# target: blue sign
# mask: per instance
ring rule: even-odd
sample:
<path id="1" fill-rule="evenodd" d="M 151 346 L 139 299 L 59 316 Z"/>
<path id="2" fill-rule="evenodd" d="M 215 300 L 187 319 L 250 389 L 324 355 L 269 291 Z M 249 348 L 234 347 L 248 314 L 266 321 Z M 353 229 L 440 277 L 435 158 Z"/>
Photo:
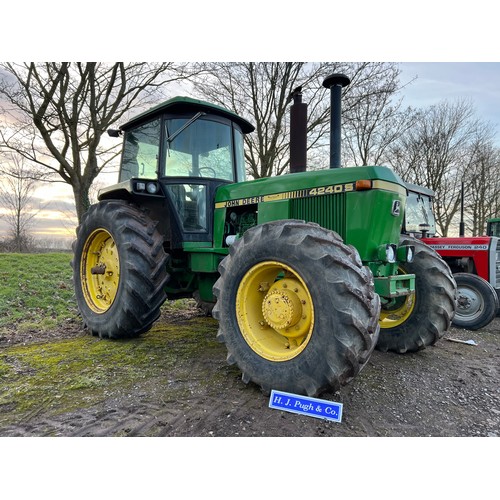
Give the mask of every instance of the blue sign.
<path id="1" fill-rule="evenodd" d="M 343 404 L 299 395 L 273 390 L 272 389 L 269 404 L 270 408 L 278 409 L 289 412 L 324 419 L 341 422 Z"/>

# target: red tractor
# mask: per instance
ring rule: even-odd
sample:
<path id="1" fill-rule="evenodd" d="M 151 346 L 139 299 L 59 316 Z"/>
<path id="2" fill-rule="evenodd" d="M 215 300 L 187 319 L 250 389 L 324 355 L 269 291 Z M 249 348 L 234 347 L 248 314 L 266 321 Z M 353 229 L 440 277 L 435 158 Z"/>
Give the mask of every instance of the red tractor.
<path id="1" fill-rule="evenodd" d="M 436 251 L 450 267 L 457 284 L 457 309 L 452 322 L 455 326 L 472 330 L 477 330 L 489 324 L 499 312 L 500 292 L 500 219 L 491 219 L 488 223 L 487 236 L 467 237 L 463 236 L 455 237 L 436 237 L 436 226 L 432 206 L 434 195 L 432 190 L 411 184 L 407 184 L 408 194 L 403 232 L 418 238 Z"/>

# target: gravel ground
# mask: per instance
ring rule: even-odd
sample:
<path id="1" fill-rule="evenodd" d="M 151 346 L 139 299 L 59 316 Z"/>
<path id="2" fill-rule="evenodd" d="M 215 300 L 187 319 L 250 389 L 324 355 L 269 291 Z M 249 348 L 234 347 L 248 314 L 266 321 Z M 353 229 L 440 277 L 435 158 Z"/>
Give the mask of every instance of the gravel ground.
<path id="1" fill-rule="evenodd" d="M 79 481 L 84 469 L 98 464 L 99 470 L 125 470 L 132 460 L 135 473 L 142 470 L 148 481 L 136 490 L 114 485 L 109 495 L 148 492 L 154 484 L 164 491 L 164 470 L 178 471 L 184 487 L 203 496 L 216 477 L 241 477 L 248 482 L 248 474 L 264 475 L 257 484 L 272 496 L 280 496 L 280 484 L 289 476 L 325 478 L 321 485 L 307 488 L 301 483 L 294 488 L 302 494 L 291 498 L 309 498 L 309 492 L 321 497 L 327 491 L 351 493 L 360 473 L 368 481 L 355 486 L 358 494 L 372 494 L 378 490 L 386 498 L 405 487 L 404 498 L 416 498 L 416 492 L 405 488 L 415 481 L 424 481 L 417 492 L 434 498 L 437 490 L 428 481 L 440 480 L 444 498 L 469 498 L 479 492 L 486 498 L 498 495 L 492 463 L 500 450 L 500 320 L 498 316 L 490 325 L 479 331 L 452 329 L 436 345 L 418 353 L 400 355 L 375 351 L 362 373 L 337 393 L 323 393 L 320 398 L 344 404 L 341 423 L 295 414 L 269 408 L 269 398 L 251 384 L 245 385 L 238 370 L 226 364 L 224 346 L 214 342 L 218 324 L 211 318 L 204 318 L 206 329 L 195 339 L 200 348 L 197 352 L 178 350 L 184 345 L 181 334 L 176 340 L 160 339 L 169 349 L 179 353 L 172 369 L 153 365 L 147 377 L 138 377 L 125 387 L 116 384 L 97 400 L 82 395 L 78 409 L 54 411 L 50 387 L 40 388 L 39 403 L 27 415 L 16 412 L 15 396 L 11 403 L 0 405 L 0 440 L 4 451 L 0 465 L 3 472 L 13 469 L 15 473 L 30 467 L 43 485 L 54 473 L 53 463 L 70 478 L 78 470 L 75 481 Z M 113 441 L 112 450 L 88 444 L 96 441 L 50 440 L 49 450 L 26 447 L 26 440 L 12 442 L 9 437 L 44 437 L 172 437 L 225 438 L 258 437 L 276 438 L 319 437 L 324 439 L 300 440 L 246 439 L 182 440 L 147 439 L 147 447 L 143 449 L 144 441 L 129 440 L 124 454 L 122 440 Z M 192 332 L 202 319 L 196 310 L 161 319 L 153 329 L 138 340 L 142 349 L 151 346 L 151 357 L 159 347 L 157 329 L 172 322 L 179 331 Z M 74 327 L 39 338 L 32 331 L 27 343 L 42 351 L 53 342 L 66 338 L 70 342 L 88 334 Z M 14 336 L 0 342 L 0 352 L 26 378 L 34 372 L 25 368 L 10 353 L 11 344 L 20 345 Z M 349 437 L 403 439 L 333 440 Z M 250 485 L 238 496 L 250 499 Z M 381 483 L 391 483 L 390 493 L 380 486 L 383 476 L 387 476 Z M 475 340 L 476 346 L 460 343 L 453 340 Z M 81 490 L 90 495 L 96 492 L 88 486 Z M 441 441 L 427 438 L 466 438 Z M 151 458 L 150 453 L 159 453 L 161 458 Z M 70 468 L 65 457 L 73 457 Z M 109 342 L 110 353 L 117 347 Z M 108 485 L 97 490 L 100 496 Z M 172 485 L 178 479 L 169 475 Z"/>
<path id="2" fill-rule="evenodd" d="M 247 436 L 294 437 L 298 436 L 379 437 L 429 436 L 444 437 L 500 437 L 500 317 L 489 325 L 480 331 L 452 329 L 435 345 L 417 353 L 400 355 L 375 351 L 362 372 L 349 384 L 336 393 L 323 393 L 321 399 L 343 403 L 342 423 L 299 415 L 269 408 L 269 400 L 255 385 L 242 383 L 238 369 L 226 365 L 224 346 L 212 343 L 218 326 L 214 319 L 208 318 L 208 329 L 196 342 L 212 342 L 210 349 L 201 349 L 201 356 L 190 351 L 177 357 L 173 368 L 166 373 L 164 367 L 152 367 L 147 378 L 138 376 L 131 387 L 110 389 L 102 399 L 86 407 L 84 400 L 77 411 L 53 412 L 44 394 L 40 394 L 40 407 L 26 415 L 16 416 L 15 403 L 0 406 L 0 436 Z M 192 313 L 175 318 L 178 328 L 192 328 L 192 323 L 200 315 Z M 475 340 L 477 346 L 459 343 L 452 340 Z M 57 337 L 52 336 L 39 344 L 41 349 Z M 147 346 L 151 335 L 147 333 L 141 340 Z"/>

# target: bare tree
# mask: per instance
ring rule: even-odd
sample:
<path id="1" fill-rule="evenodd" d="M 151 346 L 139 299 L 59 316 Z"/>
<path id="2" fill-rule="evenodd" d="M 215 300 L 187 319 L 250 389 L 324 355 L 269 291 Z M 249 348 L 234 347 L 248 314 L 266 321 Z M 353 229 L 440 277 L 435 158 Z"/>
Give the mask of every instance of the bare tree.
<path id="1" fill-rule="evenodd" d="M 471 160 L 464 173 L 463 178 L 465 190 L 465 210 L 468 221 L 468 227 L 474 236 L 485 234 L 487 220 L 496 215 L 500 201 L 500 150 L 494 147 L 492 142 L 488 136 L 480 135 L 471 147 Z"/>
<path id="2" fill-rule="evenodd" d="M 391 147 L 399 138 L 414 125 L 417 118 L 416 113 L 410 108 L 403 109 L 402 104 L 403 98 L 393 98 L 401 89 L 398 82 L 398 74 L 395 68 L 387 68 L 393 73 L 392 77 L 387 79 L 387 86 L 384 92 L 369 94 L 359 100 L 358 105 L 352 108 L 344 119 L 343 134 L 343 151 L 346 163 L 359 166 L 374 165 L 379 165 L 386 161 Z"/>
<path id="3" fill-rule="evenodd" d="M 444 237 L 448 234 L 451 224 L 460 207 L 460 191 L 463 174 L 470 161 L 470 146 L 477 136 L 481 123 L 475 116 L 472 103 L 462 100 L 452 103 L 444 101 L 420 112 L 414 125 L 404 134 L 393 148 L 391 164 L 404 180 L 428 187 L 436 192 L 435 206 L 436 221 L 440 232 Z"/>
<path id="4" fill-rule="evenodd" d="M 328 91 L 322 86 L 323 79 L 333 73 L 345 73 L 351 80 L 351 85 L 344 89 L 343 102 L 343 110 L 346 115 L 361 102 L 371 97 L 393 93 L 397 87 L 390 82 L 400 73 L 395 64 L 389 63 L 351 63 L 331 62 L 327 63 L 279 62 L 229 62 L 225 63 L 203 63 L 203 78 L 195 79 L 195 89 L 204 97 L 215 103 L 228 108 L 245 117 L 255 125 L 256 133 L 245 136 L 246 146 L 246 157 L 249 173 L 253 178 L 258 178 L 283 174 L 289 167 L 289 113 L 290 95 L 296 88 L 301 87 L 304 99 L 308 104 L 308 151 L 313 154 L 319 148 L 324 148 L 328 142 L 329 134 L 330 100 L 327 95 Z"/>
<path id="5" fill-rule="evenodd" d="M 4 72 L 0 84 L 0 97 L 4 97 L 5 103 L 0 110 L 4 118 L 0 134 L 3 149 L 15 151 L 28 160 L 55 174 L 56 178 L 72 187 L 79 221 L 89 206 L 89 190 L 95 178 L 118 155 L 116 143 L 108 144 L 102 139 L 107 129 L 124 118 L 131 109 L 150 103 L 159 98 L 154 94 L 160 87 L 172 82 L 185 79 L 187 65 L 170 63 L 121 63 L 107 64 L 91 62 L 87 63 L 64 63 L 31 63 L 15 64 L 7 63 L 0 65 Z"/>
<path id="6" fill-rule="evenodd" d="M 29 231 L 39 210 L 33 206 L 33 196 L 37 185 L 41 178 L 41 174 L 28 165 L 24 159 L 16 154 L 7 155 L 0 166 L 0 205 L 4 210 L 2 217 L 7 224 L 10 239 L 9 246 L 12 251 L 19 252 L 29 251 L 33 246 L 33 238 Z"/>

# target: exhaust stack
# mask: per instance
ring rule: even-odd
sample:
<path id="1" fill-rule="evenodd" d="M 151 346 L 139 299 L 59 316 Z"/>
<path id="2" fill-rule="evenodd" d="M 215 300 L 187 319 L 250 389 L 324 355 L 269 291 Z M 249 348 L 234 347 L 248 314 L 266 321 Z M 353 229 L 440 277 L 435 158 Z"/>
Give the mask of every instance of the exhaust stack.
<path id="1" fill-rule="evenodd" d="M 330 89 L 331 97 L 330 130 L 330 168 L 341 168 L 341 104 L 342 88 L 347 86 L 350 84 L 350 80 L 346 75 L 335 73 L 325 78 L 323 82 L 323 87 Z"/>
<path id="2" fill-rule="evenodd" d="M 307 168 L 307 104 L 302 102 L 302 87 L 297 87 L 290 95 L 289 100 L 293 99 L 293 103 L 290 109 L 290 173 L 305 172 Z"/>

